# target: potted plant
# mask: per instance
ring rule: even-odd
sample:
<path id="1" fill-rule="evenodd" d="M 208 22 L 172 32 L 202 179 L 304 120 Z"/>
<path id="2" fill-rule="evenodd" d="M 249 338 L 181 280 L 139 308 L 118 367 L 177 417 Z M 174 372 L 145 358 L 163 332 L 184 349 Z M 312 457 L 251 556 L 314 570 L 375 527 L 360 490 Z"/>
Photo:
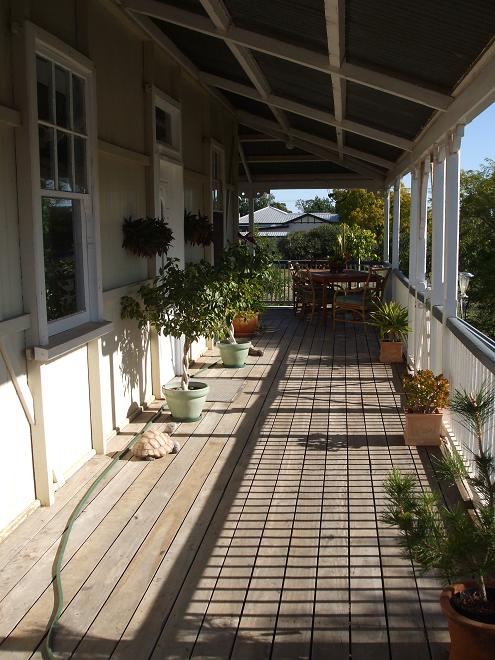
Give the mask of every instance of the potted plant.
<path id="1" fill-rule="evenodd" d="M 193 245 L 197 245 L 206 246 L 210 245 L 213 239 L 213 225 L 209 221 L 207 215 L 202 215 L 198 210 L 197 214 L 184 210 L 184 236 L 185 240 Z"/>
<path id="2" fill-rule="evenodd" d="M 217 268 L 218 285 L 220 290 L 220 296 L 224 310 L 225 327 L 224 331 L 225 339 L 219 341 L 218 345 L 224 366 L 235 368 L 243 367 L 251 346 L 249 339 L 243 339 L 238 342 L 235 335 L 235 320 L 250 315 L 254 302 L 254 298 L 258 290 L 251 274 L 251 263 L 253 256 L 248 247 L 237 244 L 226 248 L 223 252 Z"/>
<path id="3" fill-rule="evenodd" d="M 459 479 L 465 479 L 477 494 L 475 509 L 469 511 L 462 505 L 449 509 L 436 494 L 424 492 L 414 478 L 394 470 L 384 483 L 388 501 L 383 519 L 385 523 L 398 526 L 401 532 L 400 543 L 405 553 L 424 571 L 435 569 L 447 583 L 456 580 L 442 591 L 440 601 L 442 610 L 447 617 L 451 639 L 450 660 L 488 660 L 494 656 L 495 642 L 495 519 L 495 459 L 486 446 L 484 436 L 494 412 L 495 392 L 483 386 L 476 392 L 456 391 L 451 401 L 451 410 L 459 416 L 461 422 L 474 436 L 477 447 L 474 457 L 475 475 L 469 472 L 461 456 L 456 452 L 438 461 L 436 468 L 438 475 L 453 484 Z"/>
<path id="4" fill-rule="evenodd" d="M 123 226 L 123 232 L 124 236 L 122 247 L 126 249 L 137 256 L 149 258 L 166 254 L 173 240 L 173 233 L 168 224 L 163 218 L 146 217 L 134 219 L 130 218 L 125 218 Z"/>
<path id="5" fill-rule="evenodd" d="M 146 284 L 138 290 L 138 299 L 128 296 L 123 297 L 121 301 L 122 317 L 136 319 L 141 327 L 151 324 L 160 333 L 177 338 L 184 337 L 181 383 L 179 387 L 173 386 L 164 387 L 164 394 L 173 417 L 177 421 L 191 421 L 199 419 L 209 388 L 207 384 L 190 380 L 188 374 L 190 346 L 202 336 L 210 337 L 217 336 L 224 328 L 224 308 L 220 300 L 215 271 L 211 265 L 205 261 L 188 265 L 183 269 L 179 267 L 177 260 L 168 258 L 158 277 L 150 284 Z"/>
<path id="6" fill-rule="evenodd" d="M 405 407 L 405 424 L 404 437 L 407 445 L 432 445 L 439 446 L 441 441 L 442 409 L 447 405 L 449 393 L 449 387 L 447 379 L 441 374 L 435 377 L 431 370 L 420 370 L 415 374 L 405 374 L 403 384 L 406 402 Z"/>
<path id="7" fill-rule="evenodd" d="M 408 310 L 397 302 L 392 301 L 390 302 L 384 302 L 377 306 L 377 309 L 370 313 L 371 320 L 370 324 L 378 327 L 380 336 L 380 354 L 379 358 L 381 363 L 399 363 L 403 361 L 403 343 L 411 329 L 408 324 Z"/>

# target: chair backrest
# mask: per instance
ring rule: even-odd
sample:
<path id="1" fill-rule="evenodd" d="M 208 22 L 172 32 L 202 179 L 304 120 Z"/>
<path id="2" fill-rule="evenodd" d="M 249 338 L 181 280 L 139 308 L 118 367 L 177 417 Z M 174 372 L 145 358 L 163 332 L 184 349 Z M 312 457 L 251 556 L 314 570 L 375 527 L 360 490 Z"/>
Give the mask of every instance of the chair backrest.
<path id="1" fill-rule="evenodd" d="M 391 271 L 391 267 L 371 267 L 369 272 L 368 281 L 374 278 L 374 291 L 375 297 L 382 301 L 384 294 L 385 286 Z"/>

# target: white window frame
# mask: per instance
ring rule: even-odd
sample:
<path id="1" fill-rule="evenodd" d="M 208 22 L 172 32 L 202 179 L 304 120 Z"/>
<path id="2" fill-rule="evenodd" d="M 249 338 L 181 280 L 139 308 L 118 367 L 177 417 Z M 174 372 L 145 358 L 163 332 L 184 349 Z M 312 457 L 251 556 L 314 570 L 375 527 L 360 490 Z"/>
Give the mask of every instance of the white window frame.
<path id="1" fill-rule="evenodd" d="M 152 86 L 152 133 L 155 153 L 161 157 L 166 157 L 182 165 L 182 136 L 181 113 L 181 104 L 177 101 L 163 92 L 155 86 Z M 160 142 L 156 138 L 156 107 L 167 113 L 171 118 L 171 136 L 172 140 L 170 145 Z"/>
<path id="2" fill-rule="evenodd" d="M 56 37 L 30 22 L 25 22 L 26 56 L 25 60 L 27 117 L 29 137 L 32 213 L 32 235 L 35 260 L 34 269 L 34 281 L 37 319 L 38 323 L 38 341 L 42 344 L 47 344 L 52 336 L 92 321 L 100 321 L 102 312 L 101 269 L 99 238 L 99 211 L 97 201 L 97 167 L 96 94 L 94 65 L 89 59 Z M 37 55 L 47 59 L 81 77 L 85 83 L 86 159 L 87 193 L 66 192 L 41 188 L 38 135 L 37 80 L 36 59 Z M 43 239 L 41 209 L 42 197 L 78 200 L 80 204 L 82 230 L 83 276 L 85 295 L 85 310 L 50 322 L 47 317 Z"/>

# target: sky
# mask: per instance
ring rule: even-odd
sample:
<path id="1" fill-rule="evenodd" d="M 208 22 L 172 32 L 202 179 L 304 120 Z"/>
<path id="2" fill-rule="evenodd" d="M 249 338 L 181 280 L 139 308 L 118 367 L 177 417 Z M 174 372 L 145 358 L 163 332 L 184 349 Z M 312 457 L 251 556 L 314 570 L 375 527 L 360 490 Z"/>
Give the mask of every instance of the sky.
<path id="1" fill-rule="evenodd" d="M 495 102 L 465 127 L 461 148 L 461 168 L 466 169 L 478 169 L 486 157 L 495 159 Z M 316 196 L 326 197 L 328 192 L 326 189 L 294 189 L 292 190 L 271 190 L 277 201 L 284 202 L 292 212 L 296 210 L 295 203 L 298 199 L 310 199 Z M 408 177 L 404 177 L 405 186 L 409 186 Z"/>

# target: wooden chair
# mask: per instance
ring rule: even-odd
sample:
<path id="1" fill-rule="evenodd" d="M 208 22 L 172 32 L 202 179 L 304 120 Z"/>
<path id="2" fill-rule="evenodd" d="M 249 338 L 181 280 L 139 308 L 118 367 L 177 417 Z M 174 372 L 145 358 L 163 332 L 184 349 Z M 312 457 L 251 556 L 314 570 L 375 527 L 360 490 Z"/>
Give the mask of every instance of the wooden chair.
<path id="1" fill-rule="evenodd" d="M 371 283 L 371 288 L 375 302 L 383 303 L 385 287 L 392 268 L 383 266 L 384 267 L 373 267 L 374 277 L 375 275 L 375 281 Z"/>
<path id="2" fill-rule="evenodd" d="M 313 320 L 316 313 L 320 313 L 323 308 L 323 285 L 320 284 L 314 281 L 309 270 L 305 269 L 300 271 L 298 274 L 301 280 L 302 286 L 300 290 L 302 305 L 302 313 L 304 317 L 309 309 L 311 312 L 311 321 Z"/>
<path id="3" fill-rule="evenodd" d="M 373 309 L 380 300 L 380 292 L 383 288 L 375 288 L 375 283 L 380 285 L 383 278 L 383 287 L 387 276 L 379 279 L 379 271 L 383 271 L 383 268 L 370 268 L 365 283 L 357 288 L 348 290 L 344 292 L 336 291 L 334 295 L 332 308 L 333 330 L 337 320 L 345 322 L 358 323 L 363 323 L 366 332 L 366 314 Z M 340 310 L 344 312 L 344 318 L 337 318 L 337 312 Z M 346 318 L 348 311 L 352 316 L 350 320 Z"/>

